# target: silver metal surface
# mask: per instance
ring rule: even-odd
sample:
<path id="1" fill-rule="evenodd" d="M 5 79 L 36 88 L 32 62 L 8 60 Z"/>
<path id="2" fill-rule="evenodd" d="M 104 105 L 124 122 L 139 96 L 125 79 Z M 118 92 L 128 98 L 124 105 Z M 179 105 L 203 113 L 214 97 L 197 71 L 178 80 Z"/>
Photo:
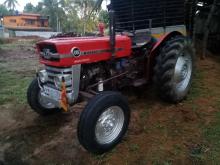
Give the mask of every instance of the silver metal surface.
<path id="1" fill-rule="evenodd" d="M 114 106 L 110 107 L 103 112 L 98 119 L 95 128 L 95 135 L 96 139 L 99 144 L 108 144 L 112 142 L 118 137 L 122 130 L 124 123 L 125 119 L 123 110 L 118 106 Z"/>
<path id="2" fill-rule="evenodd" d="M 56 86 L 55 82 L 55 78 L 59 77 L 60 81 L 62 80 L 62 77 L 64 77 L 65 81 L 66 88 L 68 101 L 69 104 L 73 104 L 78 99 L 80 82 L 81 70 L 81 65 L 75 65 L 69 68 L 58 68 L 47 66 L 46 65 L 46 69 L 48 76 L 48 80 L 45 84 L 39 85 L 41 89 L 39 100 L 41 103 L 43 107 L 52 107 L 52 105 L 55 107 L 60 107 L 60 100 L 55 98 L 53 98 L 47 94 L 46 93 L 44 90 L 44 87 L 49 87 L 54 89 L 58 91 L 59 91 L 62 89 L 58 86 L 61 86 L 61 84 Z"/>
<path id="3" fill-rule="evenodd" d="M 77 101 L 79 94 L 80 83 L 81 73 L 81 65 L 76 65 L 72 66 L 72 85 L 73 95 L 72 100 L 70 100 L 71 103 L 75 103 L 73 102 Z"/>
<path id="4" fill-rule="evenodd" d="M 49 100 L 45 98 L 43 93 L 40 91 L 38 95 L 38 101 L 41 106 L 47 109 L 51 109 L 56 108 L 56 105 L 54 104 Z"/>
<path id="5" fill-rule="evenodd" d="M 192 74 L 192 59 L 189 53 L 184 53 L 186 54 L 181 55 L 177 60 L 174 73 L 174 78 L 176 86 L 176 90 L 179 92 L 184 92 L 188 86 L 190 82 Z"/>

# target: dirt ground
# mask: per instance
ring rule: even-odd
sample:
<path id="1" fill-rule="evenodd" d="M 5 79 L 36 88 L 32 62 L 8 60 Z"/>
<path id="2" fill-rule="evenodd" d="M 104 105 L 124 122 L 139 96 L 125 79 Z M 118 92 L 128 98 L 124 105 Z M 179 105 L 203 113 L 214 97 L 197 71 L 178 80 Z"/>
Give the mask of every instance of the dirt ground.
<path id="1" fill-rule="evenodd" d="M 134 91 L 130 91 L 125 95 L 127 96 L 132 110 L 131 123 L 127 134 L 123 141 L 111 152 L 99 156 L 90 154 L 81 147 L 78 141 L 76 133 L 77 124 L 80 114 L 84 107 L 85 103 L 78 104 L 72 108 L 70 112 L 47 117 L 43 117 L 39 116 L 30 109 L 26 102 L 26 89 L 34 76 L 38 63 L 38 59 L 33 47 L 33 42 L 28 42 L 20 41 L 15 43 L 2 45 L 0 47 L 0 151 L 0 165 L 22 165 L 61 164 L 65 165 L 90 164 L 98 164 L 117 165 L 124 164 L 132 165 L 136 164 L 151 165 L 170 165 L 211 164 L 218 163 L 220 151 L 215 148 L 215 141 L 209 138 L 211 128 L 220 116 L 217 115 L 220 110 L 220 56 L 214 56 L 210 55 L 206 60 L 197 60 L 197 68 L 191 93 L 185 101 L 176 105 L 171 105 L 160 100 L 156 94 L 154 87 L 150 85 L 145 88 L 140 96 L 133 95 Z M 220 138 L 220 133 L 212 135 L 216 138 Z M 215 131 L 220 131 L 218 127 Z"/>

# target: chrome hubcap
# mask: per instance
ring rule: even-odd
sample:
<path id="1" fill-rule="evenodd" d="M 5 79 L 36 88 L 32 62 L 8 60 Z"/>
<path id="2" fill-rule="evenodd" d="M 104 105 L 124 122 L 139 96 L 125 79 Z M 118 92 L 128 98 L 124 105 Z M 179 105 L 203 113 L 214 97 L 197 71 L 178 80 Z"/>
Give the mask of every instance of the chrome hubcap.
<path id="1" fill-rule="evenodd" d="M 191 54 L 185 54 L 181 56 L 177 59 L 176 67 L 175 65 L 174 78 L 176 86 L 176 88 L 178 91 L 179 92 L 184 92 L 187 87 L 190 81 L 192 73 L 192 59 L 190 55 Z"/>
<path id="2" fill-rule="evenodd" d="M 95 134 L 97 142 L 101 144 L 107 144 L 113 142 L 118 136 L 122 130 L 124 123 L 124 113 L 122 109 L 118 106 L 114 106 L 110 107 L 103 112 L 98 119 L 95 129 Z"/>

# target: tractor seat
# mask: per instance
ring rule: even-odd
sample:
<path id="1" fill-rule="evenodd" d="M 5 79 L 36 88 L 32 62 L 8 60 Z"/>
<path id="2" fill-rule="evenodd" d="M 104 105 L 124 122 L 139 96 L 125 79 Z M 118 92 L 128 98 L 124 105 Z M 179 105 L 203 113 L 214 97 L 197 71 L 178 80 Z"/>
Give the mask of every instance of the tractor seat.
<path id="1" fill-rule="evenodd" d="M 136 46 L 141 47 L 145 45 L 151 41 L 151 34 L 149 30 L 145 30 L 141 31 L 136 31 L 135 33 L 132 42 L 133 40 L 133 45 Z"/>
<path id="2" fill-rule="evenodd" d="M 152 38 L 151 35 L 150 31 L 148 29 L 144 30 L 140 30 L 133 32 L 135 33 L 126 32 L 122 33 L 128 36 L 132 39 L 132 44 L 134 48 L 142 47 L 143 46 L 150 42 Z"/>

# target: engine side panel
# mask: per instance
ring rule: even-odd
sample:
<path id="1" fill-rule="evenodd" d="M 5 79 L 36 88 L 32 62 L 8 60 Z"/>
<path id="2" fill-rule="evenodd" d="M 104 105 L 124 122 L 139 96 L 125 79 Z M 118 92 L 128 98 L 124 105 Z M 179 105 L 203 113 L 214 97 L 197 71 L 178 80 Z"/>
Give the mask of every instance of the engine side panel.
<path id="1" fill-rule="evenodd" d="M 108 60 L 111 58 L 112 54 L 110 48 L 110 46 L 109 37 L 86 37 L 82 38 L 59 38 L 43 41 L 38 43 L 37 46 L 40 56 L 40 63 L 52 66 L 62 67 L 80 64 L 91 63 Z M 115 57 L 118 58 L 126 57 L 131 55 L 131 40 L 130 38 L 126 36 L 122 36 L 118 35 L 117 37 L 116 35 L 116 52 Z"/>

